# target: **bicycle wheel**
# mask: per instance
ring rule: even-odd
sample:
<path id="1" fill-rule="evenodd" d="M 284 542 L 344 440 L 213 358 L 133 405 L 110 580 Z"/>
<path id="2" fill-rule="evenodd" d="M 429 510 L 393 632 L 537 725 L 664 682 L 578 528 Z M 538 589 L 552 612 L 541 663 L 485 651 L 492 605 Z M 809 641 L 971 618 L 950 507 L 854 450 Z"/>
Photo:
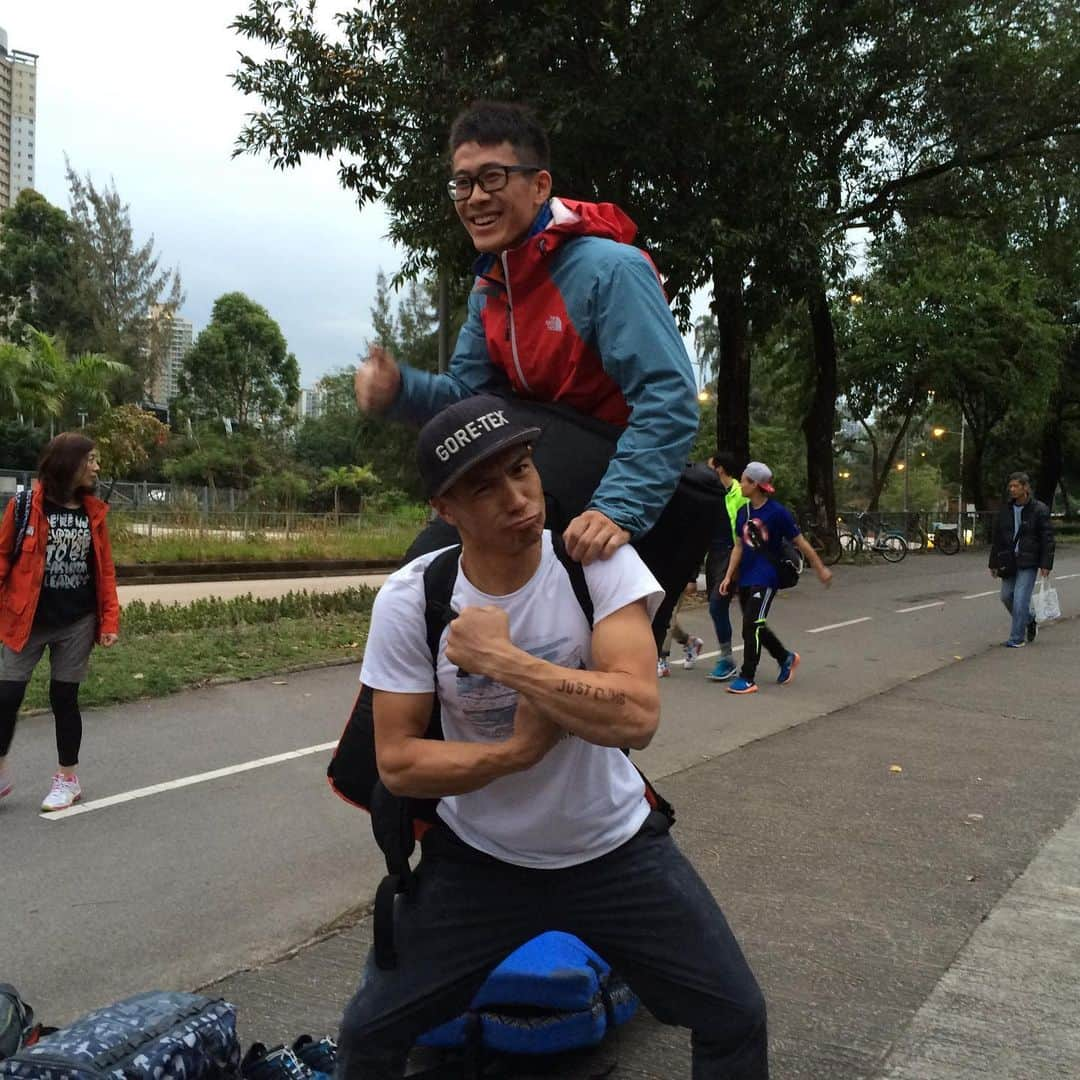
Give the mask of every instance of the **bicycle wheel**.
<path id="1" fill-rule="evenodd" d="M 861 542 L 854 534 L 848 531 L 844 531 L 838 535 L 840 554 L 844 556 L 854 557 L 858 553 L 861 548 Z"/>
<path id="2" fill-rule="evenodd" d="M 816 532 L 811 535 L 810 543 L 823 562 L 827 566 L 833 565 L 839 561 L 843 552 L 838 534 L 834 532 L 823 536 Z"/>
<path id="3" fill-rule="evenodd" d="M 935 545 L 938 551 L 945 555 L 954 555 L 958 553 L 960 549 L 960 541 L 958 533 L 953 530 L 939 530 L 935 536 Z"/>
<path id="4" fill-rule="evenodd" d="M 899 534 L 886 534 L 875 546 L 875 551 L 881 554 L 884 559 L 891 563 L 898 563 L 904 559 L 908 552 L 908 546 L 904 537 Z"/>

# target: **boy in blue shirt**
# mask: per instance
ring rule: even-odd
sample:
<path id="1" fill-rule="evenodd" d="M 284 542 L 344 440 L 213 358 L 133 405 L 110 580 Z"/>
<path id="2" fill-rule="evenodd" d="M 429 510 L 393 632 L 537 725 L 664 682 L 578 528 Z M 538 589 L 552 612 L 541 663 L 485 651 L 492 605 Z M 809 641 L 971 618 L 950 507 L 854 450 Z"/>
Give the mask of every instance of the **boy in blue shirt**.
<path id="1" fill-rule="evenodd" d="M 729 693 L 746 694 L 757 692 L 755 677 L 762 645 L 777 660 L 780 670 L 777 682 L 781 685 L 789 684 L 800 661 L 799 653 L 787 650 L 767 625 L 768 613 L 779 584 L 776 564 L 782 556 L 782 540 L 788 539 L 797 546 L 824 586 L 830 586 L 832 574 L 801 533 L 791 513 L 781 504 L 771 498 L 774 492 L 772 471 L 762 462 L 750 462 L 743 471 L 740 483 L 742 493 L 749 501 L 736 515 L 736 533 L 739 538 L 734 547 L 726 576 L 720 586 L 720 594 L 729 595 L 733 581 L 738 581 L 740 606 L 742 610 L 744 651 L 740 675 L 726 687 Z"/>

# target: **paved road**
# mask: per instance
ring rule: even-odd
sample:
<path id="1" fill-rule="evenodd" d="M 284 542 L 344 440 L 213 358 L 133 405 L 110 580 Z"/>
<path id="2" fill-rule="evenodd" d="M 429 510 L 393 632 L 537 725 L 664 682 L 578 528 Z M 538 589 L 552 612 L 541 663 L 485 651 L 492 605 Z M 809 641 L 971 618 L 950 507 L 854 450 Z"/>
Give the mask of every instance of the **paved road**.
<path id="1" fill-rule="evenodd" d="M 5 895 L 0 917 L 4 978 L 14 982 L 57 1023 L 100 1002 L 152 985 L 195 986 L 273 956 L 301 942 L 344 911 L 369 900 L 380 869 L 365 818 L 332 797 L 324 783 L 326 745 L 335 741 L 355 691 L 355 666 L 192 692 L 168 699 L 88 712 L 82 771 L 87 800 L 81 813 L 46 820 L 35 813 L 53 758 L 51 721 L 36 717 L 22 723 L 13 755 L 18 787 L 0 811 L 0 843 Z M 926 556 L 900 564 L 840 568 L 834 588 L 826 593 L 811 579 L 775 604 L 772 620 L 783 638 L 805 658 L 794 685 L 782 689 L 765 683 L 758 696 L 734 698 L 696 672 L 677 671 L 663 685 L 664 717 L 660 733 L 640 762 L 655 777 L 669 775 L 802 722 L 857 704 L 873 717 L 880 693 L 989 647 L 1006 636 L 1004 616 L 981 558 Z M 1059 560 L 1059 588 L 1066 610 L 1080 608 L 1080 554 L 1064 550 Z M 697 610 L 686 621 L 706 638 L 706 612 Z"/>

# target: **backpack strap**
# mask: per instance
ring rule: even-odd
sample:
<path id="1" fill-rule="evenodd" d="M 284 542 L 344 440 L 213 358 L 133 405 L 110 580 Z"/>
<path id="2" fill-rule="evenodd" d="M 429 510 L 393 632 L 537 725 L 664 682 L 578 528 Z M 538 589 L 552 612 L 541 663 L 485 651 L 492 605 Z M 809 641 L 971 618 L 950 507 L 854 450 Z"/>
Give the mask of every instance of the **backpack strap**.
<path id="1" fill-rule="evenodd" d="M 416 875 L 409 861 L 415 848 L 417 822 L 437 820 L 434 812 L 437 800 L 417 799 L 392 795 L 379 780 L 373 790 L 370 809 L 373 833 L 385 859 L 387 873 L 378 886 L 373 915 L 373 934 L 376 965 L 383 970 L 391 970 L 398 964 L 394 941 L 394 906 L 397 895 L 412 895 L 416 882 Z M 442 633 L 456 615 L 450 602 L 460 563 L 460 546 L 454 546 L 436 556 L 424 570 L 423 579 L 425 598 L 425 634 L 432 660 L 434 700 L 426 738 L 443 739 L 443 734 L 436 686 L 438 654 Z"/>
<path id="2" fill-rule="evenodd" d="M 583 566 L 569 556 L 561 534 L 553 531 L 551 537 L 554 552 L 562 565 L 568 576 L 576 598 L 591 630 L 594 622 L 594 607 L 587 583 Z"/>
<path id="3" fill-rule="evenodd" d="M 12 549 L 11 559 L 12 563 L 19 558 L 28 527 L 30 515 L 31 499 L 32 494 L 28 486 L 15 495 L 15 537 Z"/>

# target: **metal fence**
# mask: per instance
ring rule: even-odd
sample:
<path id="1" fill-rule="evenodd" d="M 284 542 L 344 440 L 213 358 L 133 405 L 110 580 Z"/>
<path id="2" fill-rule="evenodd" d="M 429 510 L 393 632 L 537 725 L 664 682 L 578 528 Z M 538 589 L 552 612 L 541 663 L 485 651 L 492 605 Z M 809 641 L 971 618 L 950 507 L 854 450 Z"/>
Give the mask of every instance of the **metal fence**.
<path id="1" fill-rule="evenodd" d="M 100 479 L 98 492 L 115 508 L 140 510 L 145 509 L 169 508 L 195 509 L 208 513 L 236 511 L 252 504 L 254 500 L 253 492 L 238 489 L 180 485 L 162 482 L 125 482 Z M 0 506 L 6 505 L 7 500 L 37 477 L 35 471 L 0 469 Z"/>
<path id="2" fill-rule="evenodd" d="M 908 512 L 900 511 L 868 512 L 856 510 L 838 511 L 838 527 L 841 532 L 853 530 L 857 524 L 867 536 L 874 536 L 881 532 L 898 533 L 906 539 L 909 551 L 928 550 L 934 546 L 934 537 L 940 527 L 959 533 L 962 548 L 987 547 L 990 543 L 997 511 L 973 511 L 962 514 L 959 521 L 955 515 L 948 516 L 935 512 L 913 511 Z"/>
<path id="3" fill-rule="evenodd" d="M 172 538 L 202 539 L 220 541 L 280 540 L 284 542 L 309 537 L 362 533 L 365 537 L 394 536 L 404 532 L 412 534 L 419 530 L 429 518 L 430 511 L 422 507 L 410 507 L 386 513 L 320 514 L 280 511 L 239 510 L 235 512 L 187 510 L 177 507 L 155 507 L 136 510 L 114 509 L 110 516 L 110 529 L 114 534 L 122 530 L 149 540 Z"/>

